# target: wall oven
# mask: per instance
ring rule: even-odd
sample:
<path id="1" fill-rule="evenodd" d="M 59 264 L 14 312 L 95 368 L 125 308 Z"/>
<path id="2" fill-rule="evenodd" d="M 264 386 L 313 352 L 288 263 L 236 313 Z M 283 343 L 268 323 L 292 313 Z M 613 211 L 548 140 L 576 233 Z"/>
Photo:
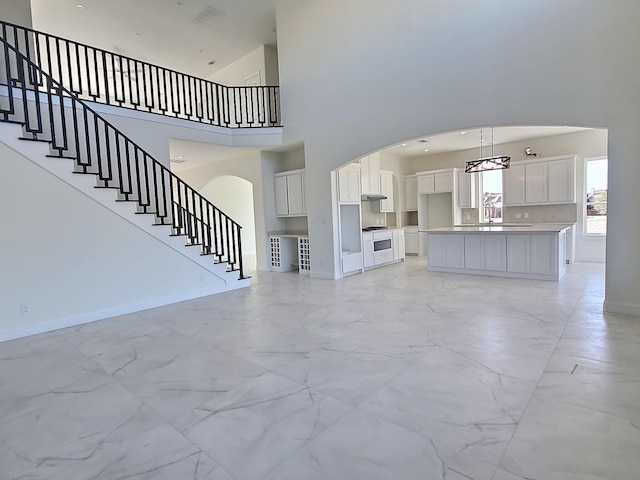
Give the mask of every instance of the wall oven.
<path id="1" fill-rule="evenodd" d="M 376 232 L 373 239 L 374 261 L 375 266 L 393 261 L 393 257 L 392 236 L 391 232 Z"/>

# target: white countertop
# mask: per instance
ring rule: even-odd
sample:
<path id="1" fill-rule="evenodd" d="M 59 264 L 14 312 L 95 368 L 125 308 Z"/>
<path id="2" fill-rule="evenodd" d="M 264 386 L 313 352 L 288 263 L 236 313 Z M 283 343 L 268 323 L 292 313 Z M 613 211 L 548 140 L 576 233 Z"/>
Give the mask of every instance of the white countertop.
<path id="1" fill-rule="evenodd" d="M 485 234 L 489 233 L 502 234 L 506 233 L 513 234 L 530 234 L 559 233 L 569 228 L 567 225 L 543 225 L 521 226 L 508 226 L 493 225 L 489 226 L 442 227 L 427 230 L 428 233 L 459 233 L 468 234 L 481 233 Z"/>
<path id="2" fill-rule="evenodd" d="M 308 237 L 308 232 L 306 231 L 275 231 L 273 232 L 268 232 L 267 235 L 269 237 L 294 237 L 298 238 L 302 237 L 303 238 Z"/>

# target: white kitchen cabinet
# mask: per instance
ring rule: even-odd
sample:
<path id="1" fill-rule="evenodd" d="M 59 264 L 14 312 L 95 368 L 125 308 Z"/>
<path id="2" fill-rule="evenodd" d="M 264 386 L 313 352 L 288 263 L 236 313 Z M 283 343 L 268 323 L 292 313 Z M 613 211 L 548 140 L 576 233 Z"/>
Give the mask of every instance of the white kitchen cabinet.
<path id="1" fill-rule="evenodd" d="M 434 183 L 435 193 L 446 192 L 453 192 L 453 172 L 451 169 L 450 171 L 439 173 L 434 173 Z"/>
<path id="2" fill-rule="evenodd" d="M 405 242 L 405 233 L 404 229 L 396 229 L 392 231 L 393 259 L 396 260 L 404 260 L 406 251 Z"/>
<path id="3" fill-rule="evenodd" d="M 373 234 L 366 233 L 362 235 L 363 249 L 363 265 L 365 269 L 369 268 L 374 266 L 374 255 L 373 238 Z"/>
<path id="4" fill-rule="evenodd" d="M 556 264 L 559 256 L 554 252 L 556 243 L 555 238 L 549 235 L 532 235 L 530 239 L 530 267 L 532 273 L 541 274 L 553 274 L 556 269 Z"/>
<path id="5" fill-rule="evenodd" d="M 527 204 L 537 203 L 536 204 L 547 202 L 548 197 L 548 182 L 547 178 L 548 172 L 548 166 L 546 162 L 535 162 L 537 163 L 525 164 L 525 200 Z"/>
<path id="6" fill-rule="evenodd" d="M 520 205 L 525 204 L 525 168 L 523 164 L 511 164 L 510 168 L 503 170 L 503 205 Z"/>
<path id="7" fill-rule="evenodd" d="M 361 172 L 361 192 L 363 195 L 368 194 L 374 194 L 378 195 L 381 193 L 380 186 L 380 176 L 379 153 L 374 153 L 365 157 L 360 160 Z"/>
<path id="8" fill-rule="evenodd" d="M 507 268 L 506 255 L 506 249 L 507 239 L 506 235 L 492 235 L 488 236 L 485 236 L 484 247 L 484 266 L 486 271 L 501 272 L 505 272 Z"/>
<path id="9" fill-rule="evenodd" d="M 379 201 L 379 211 L 382 213 L 394 212 L 394 199 L 393 176 L 393 172 L 389 171 L 380 171 L 380 186 L 381 194 L 387 197 L 387 198 Z"/>
<path id="10" fill-rule="evenodd" d="M 528 162 L 512 163 L 510 168 L 503 171 L 503 193 L 505 206 L 526 205 L 537 205 L 575 203 L 575 156 L 566 156 Z"/>
<path id="11" fill-rule="evenodd" d="M 568 158 L 566 159 L 553 161 L 548 163 L 548 199 L 549 203 L 575 203 L 575 158 Z"/>
<path id="12" fill-rule="evenodd" d="M 456 169 L 457 181 L 456 193 L 458 204 L 458 208 L 476 208 L 476 189 L 477 173 L 465 173 L 463 169 Z"/>
<path id="13" fill-rule="evenodd" d="M 354 273 L 361 272 L 364 266 L 363 263 L 363 255 L 360 251 L 356 253 L 342 254 L 342 271 L 343 275 L 346 275 Z"/>
<path id="14" fill-rule="evenodd" d="M 417 184 L 418 194 L 426 194 L 435 193 L 435 180 L 433 174 L 425 174 L 421 175 L 417 175 Z"/>
<path id="15" fill-rule="evenodd" d="M 466 235 L 464 245 L 464 269 L 483 270 L 485 269 L 484 253 L 484 236 L 480 235 Z"/>
<path id="16" fill-rule="evenodd" d="M 284 172 L 274 175 L 276 203 L 276 212 L 277 216 L 306 216 L 305 193 L 305 179 L 304 170 L 296 170 L 298 171 Z"/>
<path id="17" fill-rule="evenodd" d="M 428 243 L 428 265 L 434 267 L 457 268 L 464 268 L 465 264 L 465 258 L 464 235 L 452 234 L 439 234 L 437 235 L 430 235 Z"/>
<path id="18" fill-rule="evenodd" d="M 410 175 L 405 177 L 405 211 L 418 211 L 418 190 L 417 179 L 416 175 Z"/>
<path id="19" fill-rule="evenodd" d="M 464 268 L 470 270 L 495 271 L 506 271 L 506 235 L 475 235 L 464 235 Z"/>
<path id="20" fill-rule="evenodd" d="M 339 196 L 339 202 L 344 203 L 360 203 L 361 197 L 360 190 L 361 186 L 360 169 L 360 165 L 356 164 L 350 164 L 338 170 Z"/>
<path id="21" fill-rule="evenodd" d="M 405 254 L 411 254 L 416 255 L 419 253 L 418 232 L 417 227 L 407 227 L 404 229 L 405 233 Z"/>
<path id="22" fill-rule="evenodd" d="M 531 241 L 530 235 L 510 235 L 507 239 L 507 271 L 517 273 L 530 273 L 531 269 L 530 241 Z"/>
<path id="23" fill-rule="evenodd" d="M 427 194 L 434 193 L 453 192 L 453 169 L 447 169 L 445 170 L 425 172 L 420 172 L 416 174 L 417 178 L 417 184 L 418 194 Z"/>

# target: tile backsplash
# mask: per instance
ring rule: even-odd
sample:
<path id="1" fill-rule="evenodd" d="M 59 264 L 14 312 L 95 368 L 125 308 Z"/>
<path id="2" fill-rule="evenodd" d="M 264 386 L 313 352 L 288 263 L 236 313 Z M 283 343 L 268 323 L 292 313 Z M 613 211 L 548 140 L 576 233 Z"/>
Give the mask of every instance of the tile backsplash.
<path id="1" fill-rule="evenodd" d="M 363 228 L 365 227 L 379 225 L 386 225 L 386 213 L 378 213 L 373 211 L 372 208 L 374 201 L 363 201 L 361 204 L 362 226 Z"/>
<path id="2" fill-rule="evenodd" d="M 521 206 L 505 207 L 503 222 L 510 223 L 577 223 L 577 203 L 572 204 L 542 205 Z M 528 219 L 523 215 L 528 212 Z M 519 212 L 520 218 L 515 217 Z"/>

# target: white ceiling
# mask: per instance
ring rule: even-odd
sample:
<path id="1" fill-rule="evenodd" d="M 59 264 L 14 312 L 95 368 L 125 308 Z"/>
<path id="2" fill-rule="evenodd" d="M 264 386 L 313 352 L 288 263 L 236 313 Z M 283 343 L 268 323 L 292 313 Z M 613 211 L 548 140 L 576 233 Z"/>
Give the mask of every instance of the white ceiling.
<path id="1" fill-rule="evenodd" d="M 31 0 L 33 28 L 93 46 L 204 78 L 208 78 L 221 68 L 244 56 L 262 45 L 276 45 L 276 35 L 275 0 Z M 208 65 L 212 59 L 217 63 Z"/>
<path id="2" fill-rule="evenodd" d="M 462 150 L 477 149 L 480 154 L 480 146 L 483 145 L 483 157 L 490 156 L 492 141 L 492 131 L 490 127 L 482 129 L 482 137 L 480 129 L 449 132 L 427 137 L 421 137 L 403 142 L 385 149 L 381 152 L 407 158 L 444 153 Z M 506 127 L 494 127 L 493 132 L 493 145 L 520 141 L 537 138 L 571 133 L 586 130 L 586 128 L 562 126 L 557 127 L 523 126 L 510 126 Z M 485 139 L 482 143 L 480 138 Z"/>

